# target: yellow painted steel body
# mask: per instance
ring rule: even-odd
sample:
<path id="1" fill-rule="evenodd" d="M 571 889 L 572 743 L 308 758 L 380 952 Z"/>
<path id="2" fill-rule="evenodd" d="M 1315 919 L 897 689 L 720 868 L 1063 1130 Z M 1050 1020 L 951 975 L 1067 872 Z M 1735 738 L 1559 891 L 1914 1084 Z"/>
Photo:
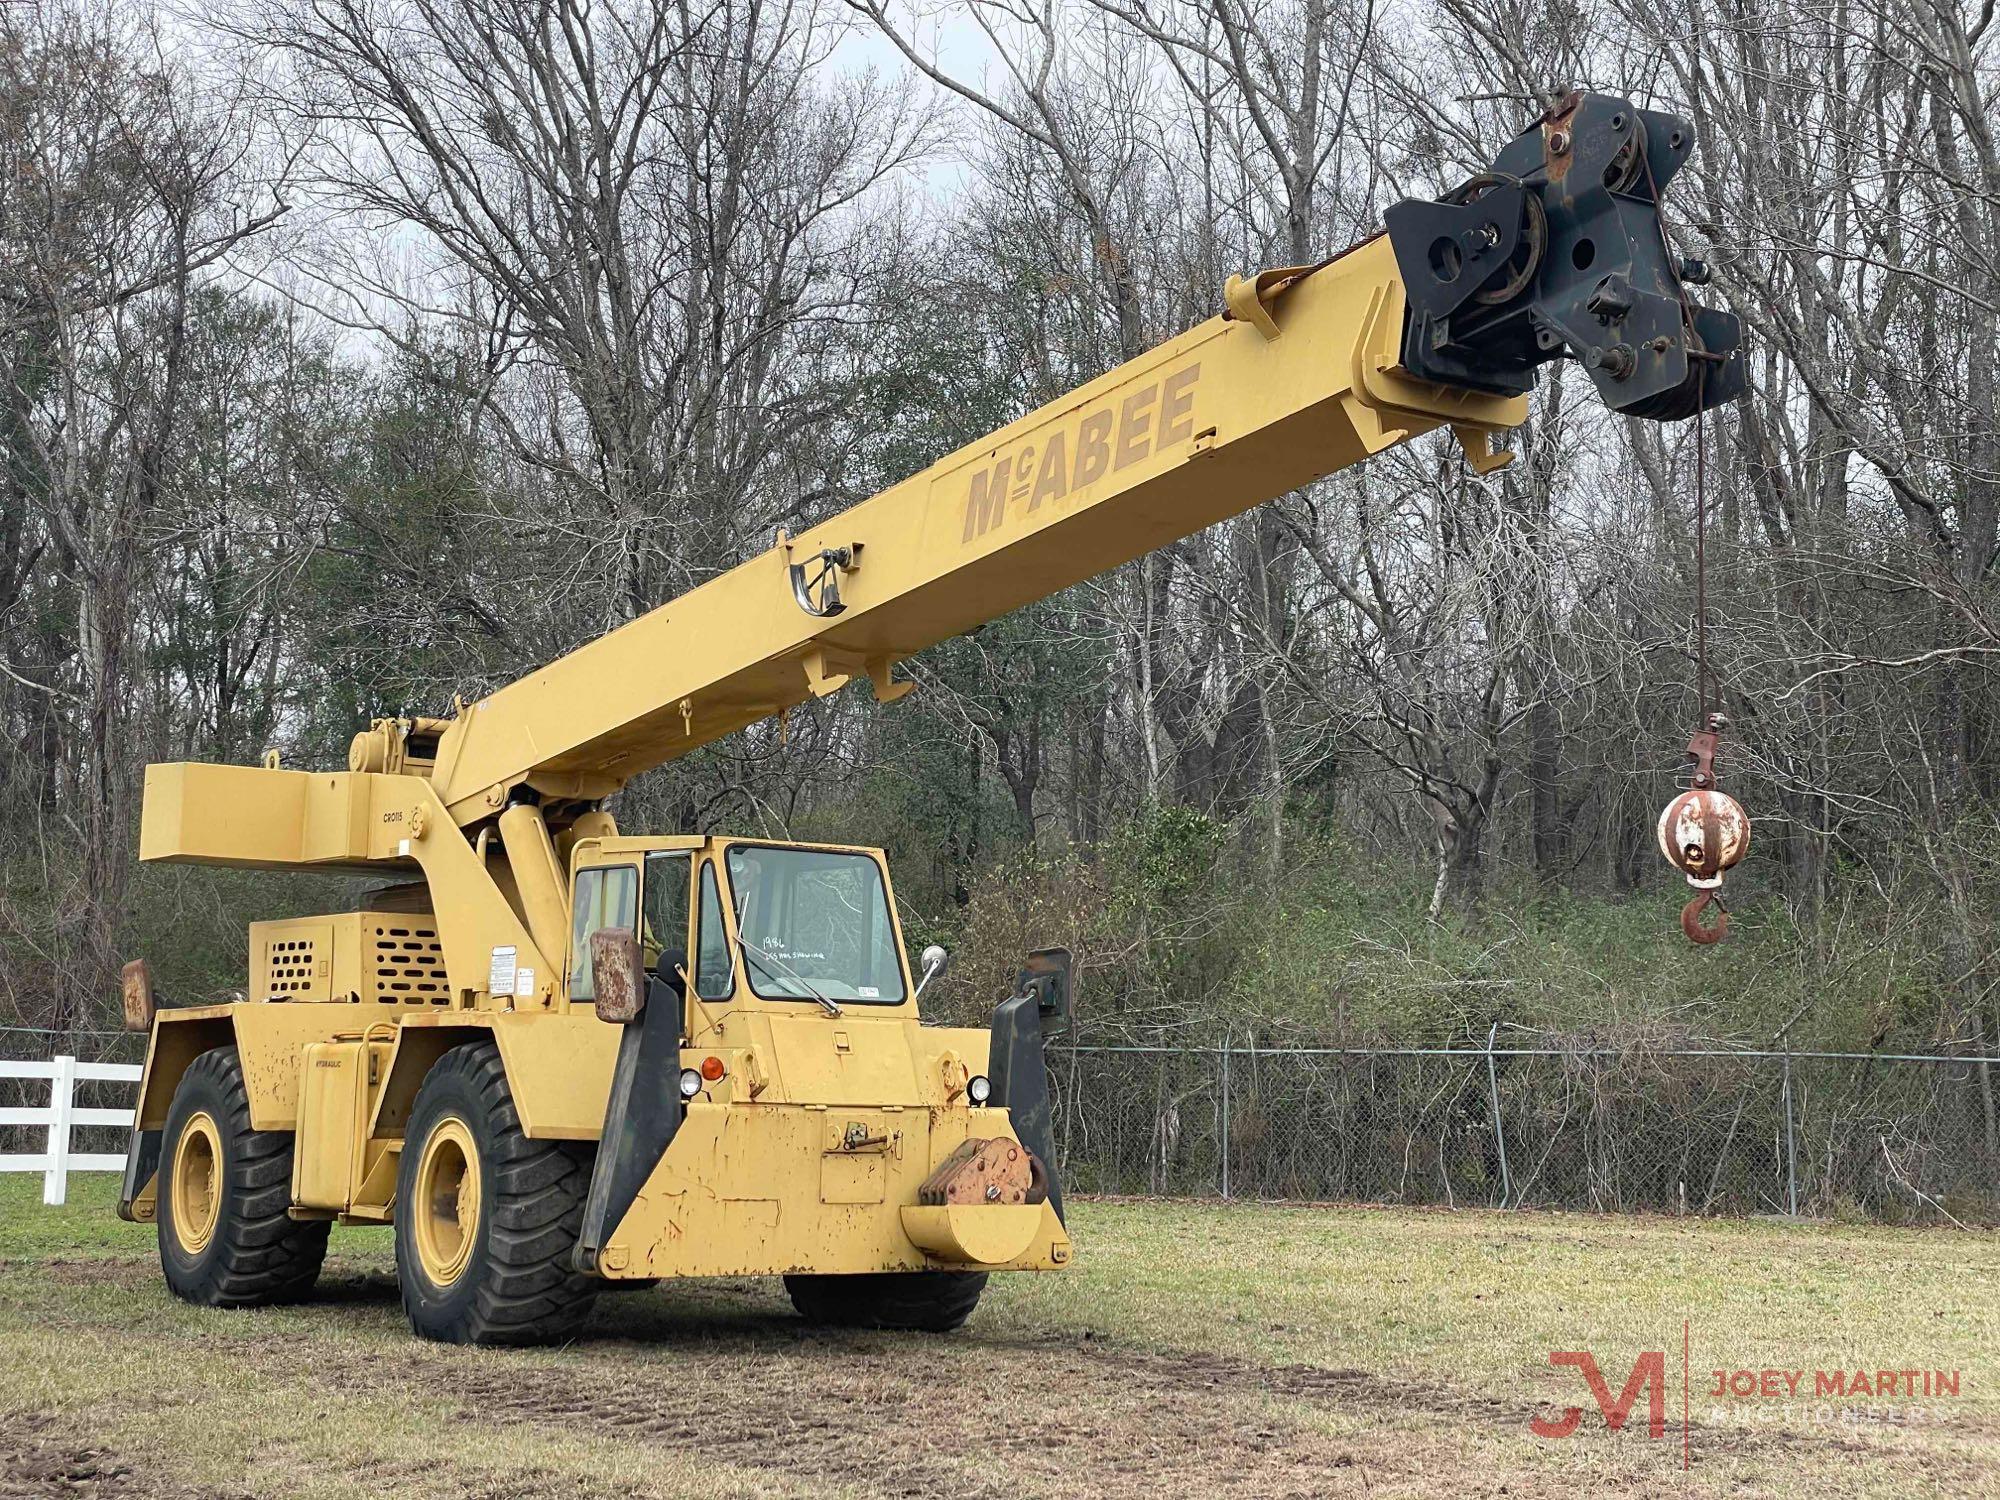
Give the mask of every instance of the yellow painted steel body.
<path id="1" fill-rule="evenodd" d="M 980 1206 L 997 1227 L 1006 1219 L 1005 1237 L 916 1240 L 905 1225 L 918 1185 L 964 1136 L 973 1117 L 985 1134 L 1012 1134 L 1003 1111 L 926 1110 L 901 1113 L 813 1106 L 748 1107 L 699 1101 L 692 1105 L 671 1147 L 603 1252 L 600 1273 L 612 1278 L 925 1269 L 1054 1269 L 1069 1261 L 1070 1238 L 1048 1203 L 1019 1208 Z M 889 1137 L 888 1146 L 857 1155 L 828 1143 L 856 1120 Z"/>
<path id="2" fill-rule="evenodd" d="M 608 1279 L 934 1268 L 1051 1270 L 1068 1262 L 1071 1244 L 1052 1207 L 963 1206 L 951 1213 L 914 1211 L 918 1186 L 964 1139 L 1013 1135 L 1006 1110 L 972 1108 L 963 1094 L 963 1079 L 988 1067 L 984 1030 L 920 1026 L 914 1015 L 876 1018 L 783 1014 L 753 1001 L 720 1014 L 680 1056 L 685 1067 L 720 1058 L 725 1075 L 694 1098 L 672 1144 L 606 1245 L 598 1270 Z M 467 1013 L 455 1018 L 422 1013 L 378 1026 L 374 1040 L 342 1028 L 354 1005 L 249 1003 L 160 1015 L 141 1098 L 170 1100 L 172 1088 L 153 1082 L 163 1058 L 191 1057 L 229 1039 L 216 1023 L 233 1024 L 257 1128 L 295 1131 L 294 1214 L 383 1223 L 399 1211 L 393 1200 L 402 1129 L 422 1075 L 447 1046 L 488 1035 L 498 1041 L 524 1125 L 531 1137 L 594 1139 L 608 1089 L 617 1030 L 581 1007 L 563 1015 Z M 434 1283 L 450 1284 L 445 1233 L 421 1218 L 416 1243 Z M 414 1212 L 431 1216 L 437 1194 L 421 1189 Z M 328 1034 L 325 1040 L 299 1041 L 308 1024 Z M 264 1024 L 276 1014 L 292 1024 L 279 1030 Z"/>
<path id="3" fill-rule="evenodd" d="M 950 1047 L 985 1068 L 985 1032 L 916 1026 L 909 1022 L 757 1018 L 716 1042 L 736 1045 L 689 1049 L 686 1061 L 719 1054 L 729 1068 L 725 1078 L 692 1101 L 672 1144 L 604 1250 L 600 1269 L 611 1278 L 955 1267 L 971 1269 L 1051 1269 L 1068 1261 L 1071 1243 L 1052 1207 L 1033 1204 L 1028 1228 L 993 1261 L 956 1253 L 946 1242 L 913 1240 L 903 1219 L 924 1179 L 968 1136 L 1013 1136 L 1006 1110 L 975 1108 L 946 1096 L 938 1059 Z M 751 1056 L 769 1057 L 768 1084 L 750 1098 Z M 996 1246 L 991 1237 L 959 1245 L 975 1251 Z M 764 1102 L 780 1089 L 791 1102 Z"/>
<path id="4" fill-rule="evenodd" d="M 445 719 L 384 720 L 356 738 L 345 772 L 176 763 L 148 767 L 141 832 L 142 859 L 391 878 L 406 882 L 385 908 L 257 926 L 247 1002 L 158 1014 L 137 1107 L 140 1131 L 160 1130 L 182 1071 L 205 1048 L 237 1047 L 255 1129 L 296 1131 L 293 1214 L 375 1223 L 411 1211 L 427 1272 L 451 1271 L 462 1202 L 480 1192 L 476 1170 L 421 1162 L 422 1204 L 395 1203 L 404 1132 L 423 1078 L 449 1048 L 489 1038 L 498 1047 L 523 1131 L 531 1138 L 591 1141 L 603 1134 L 623 1028 L 599 1021 L 587 996 L 579 880 L 661 859 L 729 890 L 729 839 L 621 837 L 598 803 L 635 774 L 860 677 L 886 702 L 907 692 L 892 668 L 914 652 L 1422 433 L 1450 425 L 1481 472 L 1506 461 L 1490 438 L 1525 418 L 1525 402 L 1414 382 L 1399 367 L 1405 296 L 1388 241 L 1375 240 L 1326 265 L 1232 284 L 1229 316 L 1210 320 L 847 511 Z M 605 1277 L 1061 1266 L 1071 1245 L 1049 1205 L 918 1205 L 917 1188 L 970 1135 L 1019 1139 L 1006 1110 L 971 1107 L 965 1081 L 988 1070 L 988 1032 L 922 1027 L 898 926 L 892 933 L 904 1000 L 847 1004 L 833 1016 L 807 998 L 760 996 L 748 982 L 733 901 L 717 914 L 736 981 L 726 998 L 686 998 L 681 1064 L 722 1070 L 705 1083 L 595 1260 Z M 828 563 L 841 607 L 810 597 L 793 566 Z M 129 1185 L 131 1216 L 152 1217 L 156 1187 Z M 692 883 L 687 953 L 698 951 Z"/>
<path id="5" fill-rule="evenodd" d="M 225 816 L 197 778 L 216 769 L 161 765 L 148 773 L 143 858 L 259 866 L 377 867 L 402 860 L 383 815 L 400 811 L 402 832 L 420 839 L 439 817 L 468 828 L 497 818 L 522 785 L 549 799 L 601 800 L 635 774 L 859 677 L 893 697 L 892 666 L 915 652 L 1430 430 L 1452 426 L 1480 469 L 1506 461 L 1488 439 L 1524 420 L 1527 402 L 1413 381 L 1399 366 L 1405 296 L 1388 240 L 1376 238 L 1328 264 L 1255 284 L 1269 329 L 1229 316 L 1207 321 L 871 498 L 444 719 L 399 721 L 431 753 L 413 756 L 389 721 L 359 737 L 347 776 L 248 769 L 230 788 Z M 786 569 L 829 548 L 858 549 L 841 578 L 842 612 L 817 618 L 798 608 Z M 435 787 L 435 801 L 382 783 Z"/>
<path id="6" fill-rule="evenodd" d="M 1048 1269 L 1067 1263 L 1071 1245 L 1053 1208 L 995 1209 L 985 1224 L 962 1213 L 906 1220 L 919 1186 L 967 1137 L 1013 1136 L 1006 1110 L 971 1107 L 965 1083 L 989 1067 L 986 1030 L 923 1026 L 905 969 L 899 1001 L 850 1005 L 836 1018 L 805 999 L 760 997 L 735 960 L 727 999 L 688 1001 L 681 1066 L 721 1068 L 690 1103 L 678 1133 L 602 1250 L 598 1270 L 607 1279 L 933 1268 Z M 524 1132 L 532 1139 L 596 1140 L 601 1133 L 621 1030 L 569 995 L 560 971 L 549 1004 L 504 1011 L 465 995 L 456 1007 L 391 996 L 264 1001 L 161 1012 L 140 1089 L 140 1128 L 161 1127 L 181 1070 L 208 1046 L 236 1045 L 256 1129 L 295 1131 L 293 1214 L 367 1223 L 413 1211 L 416 1249 L 435 1284 L 450 1284 L 457 1245 L 440 1203 L 477 1175 L 419 1162 L 419 1184 L 450 1175 L 449 1189 L 420 1185 L 417 1204 L 394 1203 L 403 1133 L 422 1078 L 449 1047 L 490 1037 L 499 1048 Z M 729 850 L 773 848 L 761 841 L 607 837 L 574 842 L 572 878 L 642 867 L 649 856 L 676 856 L 673 878 L 693 884 L 706 874 L 727 890 Z M 882 875 L 886 912 L 895 917 L 882 853 L 785 844 L 868 859 Z M 722 939 L 737 953 L 734 902 L 721 903 Z M 698 913 L 690 911 L 689 949 L 698 941 Z M 318 930 L 315 918 L 284 930 Z"/>

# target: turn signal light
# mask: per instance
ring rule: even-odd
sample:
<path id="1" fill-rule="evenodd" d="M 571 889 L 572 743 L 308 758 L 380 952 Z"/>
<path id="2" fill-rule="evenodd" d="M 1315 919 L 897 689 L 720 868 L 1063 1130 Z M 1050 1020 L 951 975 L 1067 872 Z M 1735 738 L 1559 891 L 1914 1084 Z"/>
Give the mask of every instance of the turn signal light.
<path id="1" fill-rule="evenodd" d="M 720 1058 L 712 1055 L 703 1059 L 700 1068 L 701 1078 L 711 1083 L 721 1080 L 725 1074 L 725 1066 Z"/>

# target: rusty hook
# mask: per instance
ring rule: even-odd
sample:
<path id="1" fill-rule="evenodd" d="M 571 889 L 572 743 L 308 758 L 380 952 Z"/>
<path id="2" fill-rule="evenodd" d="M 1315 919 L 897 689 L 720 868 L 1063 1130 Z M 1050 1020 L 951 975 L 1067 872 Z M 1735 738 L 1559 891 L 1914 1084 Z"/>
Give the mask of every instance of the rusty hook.
<path id="1" fill-rule="evenodd" d="M 1727 934 L 1729 926 L 1728 911 L 1717 890 L 1708 888 L 1686 903 L 1681 914 L 1681 925 L 1685 934 L 1691 942 L 1701 945 L 1710 945 L 1720 942 Z M 1702 913 L 1712 904 L 1716 910 L 1713 925 L 1703 926 Z"/>

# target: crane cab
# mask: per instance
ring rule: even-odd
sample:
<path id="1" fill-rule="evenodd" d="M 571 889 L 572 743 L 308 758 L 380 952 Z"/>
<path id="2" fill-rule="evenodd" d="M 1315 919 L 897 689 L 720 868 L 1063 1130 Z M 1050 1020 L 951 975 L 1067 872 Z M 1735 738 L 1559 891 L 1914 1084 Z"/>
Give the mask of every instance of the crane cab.
<path id="1" fill-rule="evenodd" d="M 736 1014 L 866 1020 L 915 1020 L 917 987 L 909 971 L 885 856 L 875 849 L 730 838 L 610 838 L 582 839 L 572 851 L 569 900 L 571 919 L 565 990 L 570 1006 L 597 1005 L 590 944 L 605 929 L 630 929 L 641 953 L 649 1003 L 656 992 L 686 1006 L 686 1033 L 692 1042 Z"/>
<path id="2" fill-rule="evenodd" d="M 571 1012 L 621 1027 L 589 1203 L 578 1242 L 577 1265 L 605 1278 L 785 1272 L 841 1275 L 1058 1267 L 1069 1251 L 1045 1154 L 1031 1149 L 992 1087 L 992 1032 L 922 1026 L 886 862 L 881 850 L 739 838 L 599 838 L 578 839 L 571 850 L 566 998 Z M 1045 1119 L 1037 1030 L 1031 1071 Z"/>

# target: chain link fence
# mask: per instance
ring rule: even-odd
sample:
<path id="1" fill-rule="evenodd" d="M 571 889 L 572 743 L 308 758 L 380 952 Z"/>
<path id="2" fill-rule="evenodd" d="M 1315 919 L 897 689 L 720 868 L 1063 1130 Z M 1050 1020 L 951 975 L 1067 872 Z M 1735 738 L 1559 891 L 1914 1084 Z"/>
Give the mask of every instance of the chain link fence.
<path id="1" fill-rule="evenodd" d="M 2000 1058 L 1546 1045 L 1438 1048 L 1093 1045 L 1061 1036 L 1049 1046 L 1059 1168 L 1071 1192 L 1713 1215 L 1787 1214 L 1907 1223 L 2000 1224 L 2000 1150 L 1994 1117 Z M 62 1049 L 90 1061 L 143 1061 L 145 1039 L 121 1033 L 70 1034 Z M 43 1057 L 53 1049 L 49 1033 L 0 1027 L 0 1056 Z M 111 1085 L 93 1084 L 85 1104 L 129 1105 Z M 108 1135 L 87 1149 L 118 1149 Z"/>
<path id="2" fill-rule="evenodd" d="M 1066 1183 L 1077 1192 L 1718 1215 L 1788 1214 L 1895 1222 L 2000 1223 L 2000 1151 L 1993 1108 L 2000 1059 L 1917 1055 L 1758 1052 L 1729 1049 L 1185 1047 L 1076 1045 L 1052 1045 L 1058 1161 Z"/>

